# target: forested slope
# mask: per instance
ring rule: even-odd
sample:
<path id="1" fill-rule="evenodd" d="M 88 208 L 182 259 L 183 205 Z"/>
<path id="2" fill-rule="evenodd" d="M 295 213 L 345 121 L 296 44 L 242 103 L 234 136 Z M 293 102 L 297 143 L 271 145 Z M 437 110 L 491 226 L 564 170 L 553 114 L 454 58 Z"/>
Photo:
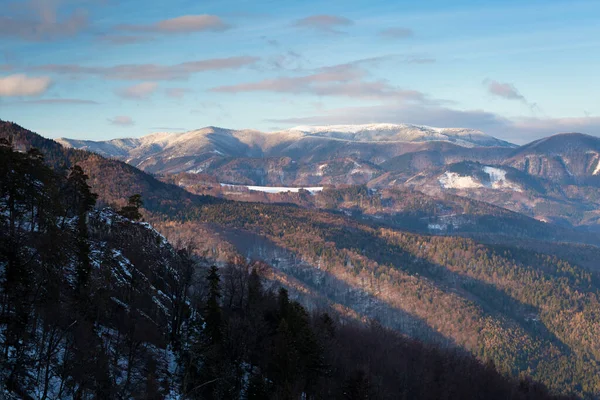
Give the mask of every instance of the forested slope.
<path id="1" fill-rule="evenodd" d="M 483 245 L 469 239 L 450 237 L 435 237 L 400 231 L 388 225 L 363 223 L 338 213 L 301 208 L 297 206 L 234 202 L 190 194 L 175 186 L 165 184 L 123 163 L 87 153 L 61 149 L 41 140 L 42 151 L 57 155 L 54 165 L 79 163 L 90 177 L 92 191 L 97 192 L 101 203 L 123 205 L 127 196 L 140 191 L 145 202 L 144 216 L 170 238 L 210 226 L 216 234 L 211 236 L 193 235 L 197 252 L 208 250 L 207 243 L 232 243 L 232 251 L 264 260 L 285 276 L 324 298 L 344 314 L 358 318 L 377 317 L 383 325 L 426 341 L 467 350 L 483 361 L 491 360 L 505 373 L 515 376 L 525 374 L 543 382 L 556 392 L 596 397 L 600 392 L 598 292 L 598 276 L 571 261 L 510 247 Z M 40 137 L 26 130 L 15 138 L 32 136 L 31 143 Z M 240 235 L 238 241 L 231 239 L 232 235 Z"/>
<path id="2" fill-rule="evenodd" d="M 600 307 L 598 300 L 600 280 L 597 274 L 555 257 L 515 248 L 479 244 L 465 238 L 424 236 L 361 224 L 342 216 L 295 207 L 258 204 L 224 203 L 186 211 L 186 215 L 176 217 L 254 232 L 268 238 L 272 245 L 265 244 L 263 258 L 276 260 L 280 256 L 268 246 L 289 250 L 295 256 L 290 260 L 282 257 L 281 269 L 299 278 L 316 291 L 330 297 L 332 301 L 348 300 L 345 305 L 364 315 L 376 315 L 389 326 L 426 340 L 439 340 L 438 334 L 484 359 L 491 359 L 513 375 L 525 370 L 557 390 L 573 390 L 580 393 L 599 393 Z M 391 307 L 391 311 L 374 310 L 364 307 L 364 301 Z M 342 295 L 354 291 L 363 292 L 367 297 Z M 395 310 L 404 311 L 405 319 L 399 318 Z M 423 323 L 434 330 L 418 328 Z"/>
<path id="3" fill-rule="evenodd" d="M 480 398 L 493 399 L 553 399 L 544 387 L 527 378 L 509 379 L 499 374 L 491 363 L 485 365 L 463 353 L 439 349 L 406 339 L 376 323 L 365 326 L 338 318 L 335 313 L 309 313 L 282 288 L 276 293 L 265 288 L 258 272 L 259 268 L 236 259 L 221 271 L 192 256 L 191 248 L 177 250 L 146 223 L 134 221 L 120 214 L 137 217 L 136 200 L 118 213 L 110 209 L 95 210 L 96 194 L 91 191 L 86 174 L 77 164 L 66 171 L 49 169 L 39 151 L 16 152 L 7 140 L 0 142 L 0 376 L 0 396 L 9 399 L 224 399 L 228 398 L 271 399 L 305 398 L 312 399 Z"/>

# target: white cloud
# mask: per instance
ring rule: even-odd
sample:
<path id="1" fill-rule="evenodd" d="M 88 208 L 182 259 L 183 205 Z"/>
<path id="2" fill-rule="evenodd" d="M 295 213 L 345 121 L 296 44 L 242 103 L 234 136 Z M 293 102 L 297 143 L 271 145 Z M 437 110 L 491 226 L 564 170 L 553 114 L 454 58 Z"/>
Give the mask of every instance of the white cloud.
<path id="1" fill-rule="evenodd" d="M 142 82 L 142 83 L 130 86 L 117 90 L 116 94 L 123 98 L 136 99 L 146 99 L 150 97 L 154 93 L 158 87 L 158 83 L 154 82 Z"/>
<path id="2" fill-rule="evenodd" d="M 131 117 L 123 115 L 119 116 L 116 116 L 107 120 L 113 125 L 124 126 L 130 126 L 134 124 L 134 122 Z"/>
<path id="3" fill-rule="evenodd" d="M 511 100 L 519 100 L 525 102 L 527 102 L 524 96 L 518 91 L 514 85 L 507 83 L 502 83 L 495 80 L 487 80 L 483 83 L 487 85 L 488 92 L 496 96 Z"/>
<path id="4" fill-rule="evenodd" d="M 413 101 L 424 102 L 428 101 L 427 96 L 419 91 L 400 88 L 390 84 L 386 81 L 368 81 L 364 79 L 368 76 L 368 72 L 358 65 L 368 61 L 373 63 L 377 60 L 362 60 L 357 62 L 322 68 L 311 74 L 293 77 L 281 77 L 254 82 L 223 86 L 212 88 L 211 91 L 225 93 L 260 92 L 290 93 L 297 94 L 310 94 L 320 96 L 332 96 L 379 100 L 388 99 L 399 101 Z"/>
<path id="5" fill-rule="evenodd" d="M 49 98 L 51 99 L 46 99 L 26 100 L 16 101 L 8 103 L 5 103 L 5 105 L 20 105 L 24 104 L 31 105 L 84 105 L 96 105 L 101 104 L 96 101 L 84 99 L 70 98 Z"/>
<path id="6" fill-rule="evenodd" d="M 46 92 L 53 82 L 49 77 L 44 76 L 40 77 L 29 77 L 24 74 L 16 74 L 3 77 L 0 77 L 0 96 L 36 96 Z"/>
<path id="7" fill-rule="evenodd" d="M 236 69 L 251 65 L 260 60 L 256 57 L 244 56 L 238 56 L 236 57 L 220 58 L 199 60 L 170 65 L 144 64 L 122 64 L 109 67 L 82 66 L 77 64 L 49 64 L 33 67 L 30 70 L 43 71 L 49 73 L 72 75 L 91 75 L 100 76 L 108 79 L 127 80 L 169 80 L 188 79 L 191 74 L 202 72 L 229 69 Z"/>
<path id="8" fill-rule="evenodd" d="M 102 42 L 114 45 L 125 45 L 143 43 L 148 42 L 154 40 L 153 36 L 141 35 L 121 35 L 108 34 L 98 37 Z"/>
<path id="9" fill-rule="evenodd" d="M 138 25 L 128 24 L 116 26 L 116 30 L 138 32 L 149 32 L 169 34 L 174 34 L 213 31 L 222 31 L 230 28 L 230 25 L 226 24 L 220 17 L 212 15 L 202 14 L 204 15 L 186 15 L 170 19 L 162 20 L 152 24 L 146 25 Z"/>

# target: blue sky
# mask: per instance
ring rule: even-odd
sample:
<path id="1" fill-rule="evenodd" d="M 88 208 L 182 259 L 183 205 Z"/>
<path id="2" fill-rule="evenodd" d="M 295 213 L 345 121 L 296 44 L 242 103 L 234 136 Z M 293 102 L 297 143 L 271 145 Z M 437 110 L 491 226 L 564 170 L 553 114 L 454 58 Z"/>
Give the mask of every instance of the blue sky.
<path id="1" fill-rule="evenodd" d="M 157 131 L 189 130 L 211 125 L 232 128 L 276 130 L 303 124 L 398 122 L 475 128 L 518 144 L 557 132 L 577 131 L 600 136 L 600 25 L 600 2 L 587 0 L 503 1 L 343 1 L 125 0 L 29 0 L 14 2 L 0 1 L 0 118 L 13 121 L 49 137 L 67 137 L 100 140 L 118 137 L 139 136 Z"/>

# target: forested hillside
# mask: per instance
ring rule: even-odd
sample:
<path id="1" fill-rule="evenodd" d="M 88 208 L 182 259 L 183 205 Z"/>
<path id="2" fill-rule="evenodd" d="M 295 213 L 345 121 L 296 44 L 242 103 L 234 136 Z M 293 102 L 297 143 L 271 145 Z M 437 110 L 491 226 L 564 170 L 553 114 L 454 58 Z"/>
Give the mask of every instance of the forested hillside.
<path id="1" fill-rule="evenodd" d="M 227 203 L 207 206 L 185 213 L 189 221 L 201 221 L 244 231 L 251 231 L 269 239 L 265 241 L 245 237 L 231 240 L 245 255 L 261 257 L 278 263 L 280 269 L 304 283 L 307 287 L 362 315 L 376 316 L 386 325 L 415 337 L 447 344 L 448 340 L 467 349 L 484 360 L 489 358 L 513 375 L 525 370 L 557 390 L 569 390 L 591 394 L 599 392 L 599 331 L 600 321 L 598 297 L 600 282 L 597 274 L 557 258 L 515 248 L 481 245 L 468 239 L 446 237 L 431 237 L 362 225 L 345 217 L 293 207 L 252 204 Z M 193 223 L 165 227 L 165 232 L 192 230 Z"/>
<path id="2" fill-rule="evenodd" d="M 600 393 L 598 290 L 598 275 L 578 265 L 577 256 L 569 252 L 568 260 L 511 246 L 484 245 L 470 239 L 450 237 L 435 237 L 398 230 L 400 223 L 378 222 L 376 213 L 367 221 L 337 212 L 323 211 L 297 206 L 237 202 L 190 194 L 179 187 L 164 183 L 123 163 L 86 152 L 67 150 L 13 124 L 5 124 L 4 135 L 12 131 L 15 142 L 25 151 L 28 143 L 38 142 L 43 153 L 47 153 L 62 179 L 76 163 L 82 166 L 93 192 L 98 193 L 98 203 L 124 207 L 128 196 L 140 192 L 144 203 L 142 215 L 167 237 L 193 243 L 193 254 L 225 261 L 236 254 L 266 262 L 268 272 L 261 275 L 281 284 L 311 310 L 331 309 L 331 319 L 367 321 L 375 317 L 382 326 L 443 348 L 469 352 L 483 362 L 493 363 L 506 376 L 530 376 L 544 383 L 556 393 L 593 397 Z M 402 207 L 419 213 L 419 207 L 437 207 L 435 201 L 426 197 L 411 196 L 407 191 L 390 197 L 383 203 L 371 203 L 375 198 L 362 196 L 367 189 L 350 188 L 318 198 L 326 204 L 355 204 L 368 215 L 370 207 Z M 516 225 L 524 223 L 524 233 L 536 227 L 517 215 L 493 207 L 450 199 L 449 207 L 470 207 L 471 214 L 486 218 L 511 217 Z M 209 289 L 200 273 L 195 284 L 205 296 Z M 198 299 L 198 312 L 188 312 L 201 318 L 205 308 Z M 219 305 L 235 308 L 236 300 L 229 300 Z M 376 366 L 370 364 L 363 370 L 368 376 Z M 397 393 L 398 388 L 393 386 L 380 393 Z M 308 318 L 309 326 L 319 320 L 318 316 Z M 270 294 L 274 303 L 280 295 Z M 125 256 L 132 262 L 138 256 Z M 230 312 L 222 309 L 223 319 Z M 339 329 L 348 325 L 336 323 Z"/>
<path id="3" fill-rule="evenodd" d="M 191 247 L 176 249 L 146 223 L 137 221 L 142 198 L 134 196 L 119 212 L 95 209 L 96 195 L 90 188 L 87 175 L 77 164 L 67 169 L 48 167 L 40 151 L 17 152 L 8 141 L 0 142 L 0 380 L 2 397 L 9 399 L 228 399 L 301 398 L 318 399 L 475 398 L 498 399 L 556 399 L 526 376 L 511 380 L 499 374 L 491 362 L 485 365 L 462 352 L 439 349 L 405 338 L 373 321 L 366 326 L 343 317 L 334 310 L 310 313 L 291 298 L 283 287 L 274 292 L 259 274 L 268 266 L 236 259 L 223 268 L 209 267 L 206 261 L 193 256 Z"/>

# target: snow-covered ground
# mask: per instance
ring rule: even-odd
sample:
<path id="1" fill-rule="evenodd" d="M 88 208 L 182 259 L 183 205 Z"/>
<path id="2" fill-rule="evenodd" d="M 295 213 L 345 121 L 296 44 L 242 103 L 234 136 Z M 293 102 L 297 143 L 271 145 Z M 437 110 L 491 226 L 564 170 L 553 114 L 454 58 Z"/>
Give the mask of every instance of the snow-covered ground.
<path id="1" fill-rule="evenodd" d="M 484 182 L 472 176 L 462 176 L 454 172 L 447 171 L 437 179 L 438 181 L 443 188 L 460 189 L 483 188 L 485 187 L 495 189 L 508 189 L 520 192 L 523 190 L 519 185 L 511 181 L 506 178 L 506 171 L 500 168 L 485 166 L 481 169 L 490 176 L 490 182 Z"/>
<path id="2" fill-rule="evenodd" d="M 443 188 L 461 189 L 468 188 L 480 188 L 485 186 L 482 183 L 476 180 L 471 176 L 461 176 L 456 173 L 447 171 L 437 180 Z"/>
<path id="3" fill-rule="evenodd" d="M 493 188 L 498 189 L 505 188 L 520 192 L 522 191 L 522 188 L 517 184 L 506 179 L 506 171 L 502 169 L 494 167 L 488 166 L 484 166 L 483 169 L 490 177 L 490 183 Z"/>
<path id="4" fill-rule="evenodd" d="M 322 191 L 324 187 L 278 187 L 262 186 L 240 185 L 236 185 L 220 183 L 221 187 L 238 188 L 245 188 L 252 191 L 257 191 L 269 193 L 298 192 L 302 189 L 306 190 L 314 194 L 314 193 Z"/>
<path id="5" fill-rule="evenodd" d="M 372 124 L 333 125 L 317 126 L 297 126 L 284 132 L 299 132 L 310 135 L 325 137 L 332 139 L 368 142 L 395 141 L 417 142 L 422 141 L 449 141 L 465 147 L 486 146 L 505 146 L 512 147 L 513 145 L 488 135 L 478 130 L 463 128 L 440 128 L 422 125 L 404 124 L 376 123 Z"/>

